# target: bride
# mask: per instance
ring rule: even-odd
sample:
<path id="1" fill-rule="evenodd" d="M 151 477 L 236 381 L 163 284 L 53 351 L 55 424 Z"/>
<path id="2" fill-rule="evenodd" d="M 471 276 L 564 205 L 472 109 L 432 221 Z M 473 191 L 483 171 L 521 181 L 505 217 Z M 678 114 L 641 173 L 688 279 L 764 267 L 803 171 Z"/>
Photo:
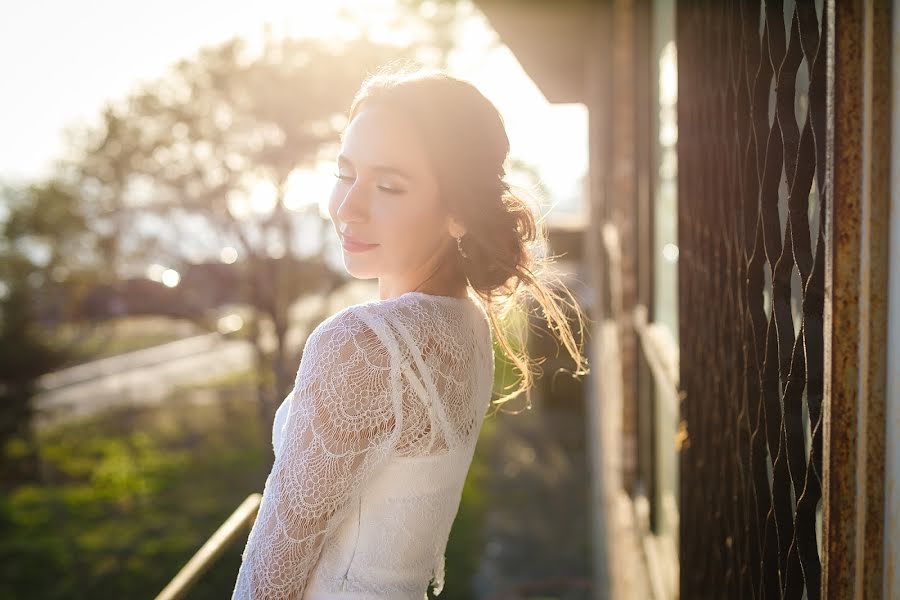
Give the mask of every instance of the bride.
<path id="1" fill-rule="evenodd" d="M 430 582 L 438 595 L 444 584 L 444 554 L 483 419 L 492 402 L 495 339 L 522 373 L 520 389 L 493 402 L 496 406 L 526 390 L 532 381 L 528 356 L 513 349 L 500 325 L 505 314 L 527 292 L 541 306 L 551 331 L 556 332 L 584 375 L 586 364 L 561 305 L 572 306 L 580 324 L 583 316 L 568 290 L 569 304 L 537 272 L 542 263 L 530 246 L 541 238 L 533 212 L 502 179 L 509 143 L 500 113 L 473 85 L 440 72 L 384 68 L 367 78 L 353 100 L 341 146 L 329 212 L 342 246 L 346 270 L 356 279 L 378 278 L 380 299 L 350 306 L 321 322 L 307 339 L 292 390 L 276 412 L 273 428 L 274 464 L 267 478 L 258 514 L 244 549 L 232 599 L 381 600 L 422 600 Z"/>

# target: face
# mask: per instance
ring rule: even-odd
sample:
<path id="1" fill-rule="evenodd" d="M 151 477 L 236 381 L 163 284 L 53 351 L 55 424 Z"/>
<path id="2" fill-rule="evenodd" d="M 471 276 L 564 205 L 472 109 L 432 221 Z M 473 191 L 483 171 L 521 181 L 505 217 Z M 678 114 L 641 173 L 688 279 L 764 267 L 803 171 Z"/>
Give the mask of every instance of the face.
<path id="1" fill-rule="evenodd" d="M 345 267 L 352 276 L 363 279 L 376 278 L 389 282 L 391 287 L 413 289 L 427 274 L 429 267 L 439 260 L 454 235 L 459 235 L 439 202 L 438 182 L 426 158 L 425 150 L 412 125 L 389 107 L 372 106 L 359 112 L 345 130 L 337 164 L 336 181 L 329 203 L 329 213 L 342 245 Z"/>

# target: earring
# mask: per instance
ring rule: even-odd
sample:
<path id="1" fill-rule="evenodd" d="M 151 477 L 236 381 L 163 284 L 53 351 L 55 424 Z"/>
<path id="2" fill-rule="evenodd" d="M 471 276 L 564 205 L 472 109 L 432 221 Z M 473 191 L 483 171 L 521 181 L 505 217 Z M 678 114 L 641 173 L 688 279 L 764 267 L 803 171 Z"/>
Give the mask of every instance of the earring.
<path id="1" fill-rule="evenodd" d="M 462 237 L 463 236 L 460 236 L 455 238 L 457 242 L 457 247 L 459 252 L 463 258 L 468 258 L 468 256 L 464 250 L 463 250 L 461 241 Z"/>

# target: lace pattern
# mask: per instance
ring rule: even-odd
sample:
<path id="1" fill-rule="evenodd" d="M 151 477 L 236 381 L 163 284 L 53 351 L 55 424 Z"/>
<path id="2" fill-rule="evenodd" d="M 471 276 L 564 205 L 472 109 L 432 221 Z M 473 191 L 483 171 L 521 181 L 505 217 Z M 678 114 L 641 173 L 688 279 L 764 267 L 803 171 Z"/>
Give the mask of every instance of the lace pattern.
<path id="1" fill-rule="evenodd" d="M 266 480 L 258 516 L 248 538 L 232 599 L 302 598 L 313 575 L 314 586 L 324 591 L 355 591 L 360 598 L 421 598 L 429 579 L 438 595 L 444 584 L 444 551 L 480 426 L 489 402 L 493 371 L 491 336 L 486 316 L 473 301 L 409 293 L 394 299 L 354 305 L 324 320 L 308 338 L 293 389 L 279 409 L 273 429 L 274 465 Z"/>

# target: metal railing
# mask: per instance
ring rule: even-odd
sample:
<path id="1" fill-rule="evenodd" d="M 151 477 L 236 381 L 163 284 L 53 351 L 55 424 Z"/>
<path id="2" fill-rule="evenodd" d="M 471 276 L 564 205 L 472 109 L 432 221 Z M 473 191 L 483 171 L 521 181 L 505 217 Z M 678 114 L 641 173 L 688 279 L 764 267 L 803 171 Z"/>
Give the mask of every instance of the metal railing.
<path id="1" fill-rule="evenodd" d="M 826 256 L 833 252 L 826 215 L 826 174 L 833 166 L 826 152 L 829 27 L 812 0 L 779 2 L 719 3 L 679 2 L 677 24 L 678 64 L 678 144 L 680 384 L 687 393 L 680 405 L 689 438 L 680 453 L 680 597 L 685 598 L 715 597 L 742 600 L 761 598 L 820 599 L 822 586 L 822 555 L 819 547 L 823 481 L 823 413 Z"/>
<path id="2" fill-rule="evenodd" d="M 251 526 L 255 520 L 262 496 L 258 492 L 248 496 L 190 559 L 156 598 L 156 600 L 174 600 L 183 598 L 199 579 L 229 546 L 239 539 L 242 532 Z"/>

